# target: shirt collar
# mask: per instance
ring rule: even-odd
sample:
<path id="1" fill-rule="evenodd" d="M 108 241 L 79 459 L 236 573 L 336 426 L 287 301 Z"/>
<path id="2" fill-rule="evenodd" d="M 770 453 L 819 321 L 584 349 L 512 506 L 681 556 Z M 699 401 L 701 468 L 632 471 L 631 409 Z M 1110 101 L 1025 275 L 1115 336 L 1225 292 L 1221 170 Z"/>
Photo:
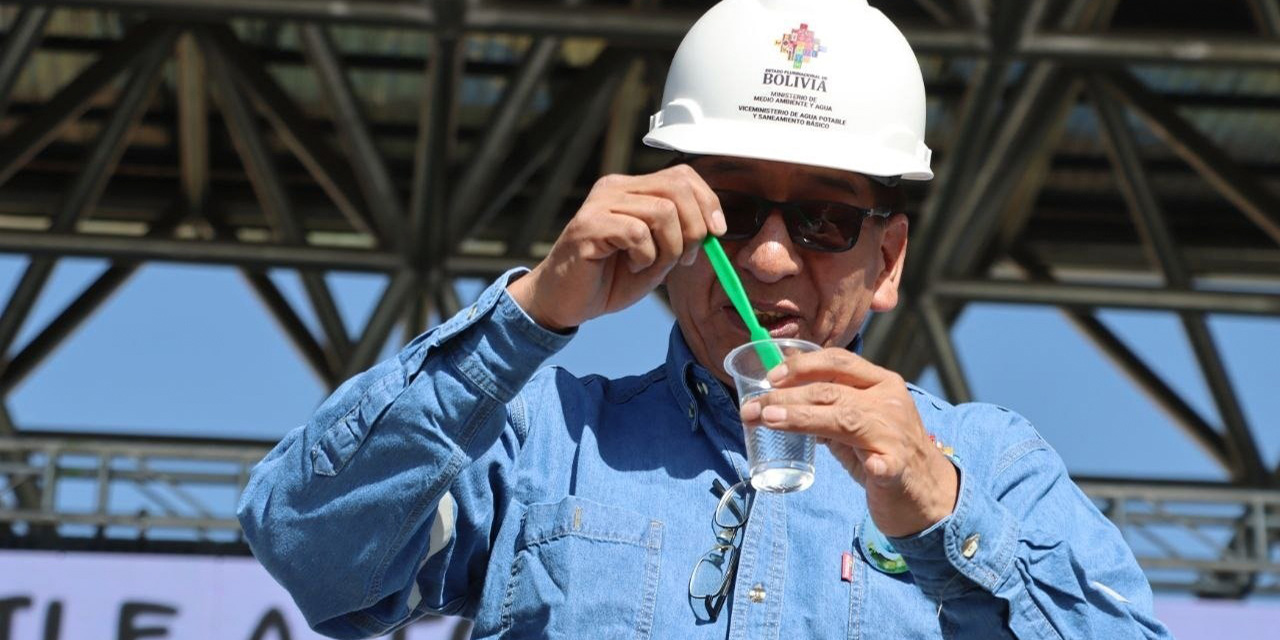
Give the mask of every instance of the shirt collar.
<path id="1" fill-rule="evenodd" d="M 664 366 L 669 388 L 678 405 L 684 407 L 691 424 L 691 428 L 696 430 L 698 423 L 698 409 L 692 388 L 693 368 L 699 367 L 682 335 L 678 324 L 673 323 L 669 338 L 668 354 Z"/>

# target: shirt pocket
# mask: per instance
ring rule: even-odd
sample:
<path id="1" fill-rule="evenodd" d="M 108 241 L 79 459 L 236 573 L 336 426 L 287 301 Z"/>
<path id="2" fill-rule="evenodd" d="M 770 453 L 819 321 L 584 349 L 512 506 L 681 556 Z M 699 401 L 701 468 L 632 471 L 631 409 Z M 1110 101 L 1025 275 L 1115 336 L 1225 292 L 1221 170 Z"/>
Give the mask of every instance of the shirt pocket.
<path id="1" fill-rule="evenodd" d="M 528 505 L 524 518 L 502 612 L 502 638 L 614 638 L 643 639 L 651 636 L 660 570 L 663 523 L 631 511 L 572 496 L 555 503 Z"/>

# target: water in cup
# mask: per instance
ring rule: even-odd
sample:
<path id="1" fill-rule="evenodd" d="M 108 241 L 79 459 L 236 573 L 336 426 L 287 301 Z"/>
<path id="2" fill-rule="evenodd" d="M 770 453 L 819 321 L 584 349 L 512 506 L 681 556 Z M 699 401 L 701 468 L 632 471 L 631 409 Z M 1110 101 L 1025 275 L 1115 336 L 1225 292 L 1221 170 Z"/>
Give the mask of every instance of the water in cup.
<path id="1" fill-rule="evenodd" d="M 814 461 L 815 438 L 810 435 L 786 432 L 758 426 L 745 426 L 745 438 L 747 447 L 749 471 L 753 487 L 759 491 L 781 493 L 802 491 L 810 487 L 814 480 Z M 764 391 L 742 399 L 743 404 Z"/>
<path id="2" fill-rule="evenodd" d="M 751 483 L 758 491 L 780 493 L 802 491 L 810 487 L 814 480 L 814 458 L 816 442 L 815 436 L 778 431 L 764 427 L 744 426 Z M 784 357 L 797 353 L 821 350 L 820 346 L 803 340 L 779 338 L 752 342 L 739 346 L 729 353 L 725 360 L 725 370 L 733 377 L 741 403 L 771 391 L 763 355 L 775 348 Z"/>

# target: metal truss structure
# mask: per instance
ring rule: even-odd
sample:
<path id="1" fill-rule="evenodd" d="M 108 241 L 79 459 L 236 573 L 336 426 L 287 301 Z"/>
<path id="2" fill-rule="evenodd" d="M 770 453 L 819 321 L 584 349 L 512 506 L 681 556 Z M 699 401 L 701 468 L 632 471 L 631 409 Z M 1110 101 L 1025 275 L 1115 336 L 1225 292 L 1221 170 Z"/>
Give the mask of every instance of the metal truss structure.
<path id="1" fill-rule="evenodd" d="M 659 97 L 666 60 L 707 0 L 469 2 L 465 0 L 17 0 L 0 15 L 6 27 L 0 55 L 0 250 L 31 258 L 0 315 L 0 398 L 10 392 L 146 262 L 181 262 L 236 267 L 316 374 L 331 386 L 370 366 L 397 325 L 415 332 L 461 308 L 455 283 L 537 261 L 598 174 L 653 171 L 667 157 L 635 144 Z M 867 333 L 867 356 L 912 378 L 933 365 L 952 401 L 972 396 L 951 338 L 951 324 L 970 303 L 998 302 L 1056 307 L 1225 472 L 1222 483 L 1077 478 L 1126 535 L 1157 587 L 1228 597 L 1280 590 L 1280 470 L 1267 465 L 1254 433 L 1277 425 L 1249 424 L 1207 322 L 1209 314 L 1280 316 L 1280 139 L 1280 0 L 1156 3 L 1136 0 L 887 0 L 876 3 L 905 30 L 925 70 L 938 178 L 912 187 L 912 253 L 898 310 L 876 318 Z M 0 405 L 0 547 L 243 553 L 231 511 L 248 469 L 269 443 L 25 434 Z M 1111 307 L 1164 311 L 1178 316 L 1219 415 L 1204 416 L 1097 316 Z M 60 257 L 106 258 L 112 265 L 23 346 L 15 340 Z M 382 272 L 390 281 L 367 324 L 354 336 L 345 328 L 323 274 L 332 271 Z M 268 269 L 297 270 L 319 327 L 314 333 L 267 274 Z"/>

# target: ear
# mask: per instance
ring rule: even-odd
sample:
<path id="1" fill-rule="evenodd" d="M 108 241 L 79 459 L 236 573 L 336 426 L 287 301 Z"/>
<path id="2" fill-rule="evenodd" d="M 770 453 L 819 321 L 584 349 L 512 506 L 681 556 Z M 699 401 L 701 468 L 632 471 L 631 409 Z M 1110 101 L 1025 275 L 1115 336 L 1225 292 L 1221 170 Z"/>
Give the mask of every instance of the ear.
<path id="1" fill-rule="evenodd" d="M 898 304 L 898 292 L 907 249 L 909 224 L 906 216 L 899 212 L 886 220 L 880 238 L 879 248 L 880 256 L 880 269 L 876 276 L 871 304 L 871 309 L 876 312 L 884 312 L 893 309 Z"/>

